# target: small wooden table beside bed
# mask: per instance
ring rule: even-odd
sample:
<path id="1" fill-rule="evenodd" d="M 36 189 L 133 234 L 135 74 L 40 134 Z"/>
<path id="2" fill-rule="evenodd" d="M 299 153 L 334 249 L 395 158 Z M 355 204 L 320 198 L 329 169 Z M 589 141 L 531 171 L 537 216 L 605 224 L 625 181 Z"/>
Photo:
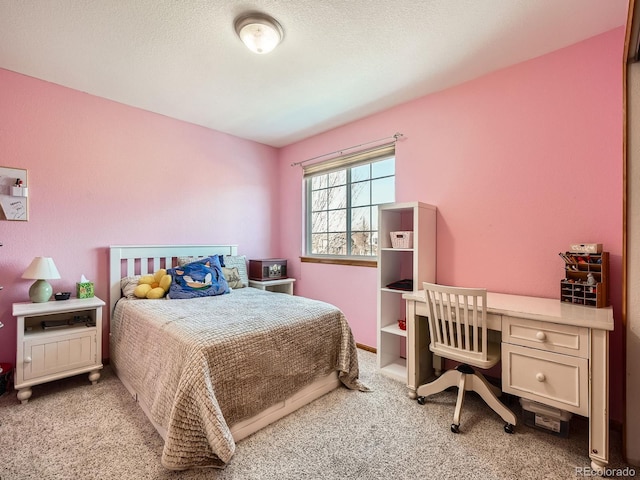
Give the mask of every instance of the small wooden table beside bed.
<path id="1" fill-rule="evenodd" d="M 229 462 L 234 452 L 236 442 L 343 384 L 351 389 L 368 390 L 358 380 L 358 357 L 351 330 L 342 312 L 336 307 L 320 301 L 250 288 L 231 289 L 227 294 L 186 299 L 136 299 L 123 296 L 137 280 L 137 276 L 219 255 L 228 266 L 235 265 L 244 284 L 248 284 L 245 259 L 233 245 L 198 245 L 190 246 L 110 246 L 110 362 L 115 373 L 137 401 L 165 441 L 161 462 L 166 468 L 178 470 L 205 466 L 222 467 Z"/>

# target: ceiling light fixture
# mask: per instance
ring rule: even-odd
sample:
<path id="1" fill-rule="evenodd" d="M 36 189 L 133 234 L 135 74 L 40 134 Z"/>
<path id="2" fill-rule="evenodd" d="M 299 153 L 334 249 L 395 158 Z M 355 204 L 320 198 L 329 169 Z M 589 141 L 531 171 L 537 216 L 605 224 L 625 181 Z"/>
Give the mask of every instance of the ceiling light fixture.
<path id="1" fill-rule="evenodd" d="M 282 27 L 276 20 L 269 16 L 261 13 L 254 12 L 238 16 L 234 23 L 235 30 L 242 42 L 253 52 L 259 54 L 265 54 L 270 52 L 282 41 L 284 34 Z"/>

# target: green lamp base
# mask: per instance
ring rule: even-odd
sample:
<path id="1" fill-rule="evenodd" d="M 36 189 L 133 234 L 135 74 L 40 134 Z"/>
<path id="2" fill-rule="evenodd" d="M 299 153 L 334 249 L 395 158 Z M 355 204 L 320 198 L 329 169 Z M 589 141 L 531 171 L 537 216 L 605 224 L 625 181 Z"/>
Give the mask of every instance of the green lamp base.
<path id="1" fill-rule="evenodd" d="M 47 281 L 39 279 L 41 280 L 36 280 L 29 290 L 29 294 L 30 300 L 34 303 L 41 303 L 49 301 L 52 295 L 52 287 Z"/>

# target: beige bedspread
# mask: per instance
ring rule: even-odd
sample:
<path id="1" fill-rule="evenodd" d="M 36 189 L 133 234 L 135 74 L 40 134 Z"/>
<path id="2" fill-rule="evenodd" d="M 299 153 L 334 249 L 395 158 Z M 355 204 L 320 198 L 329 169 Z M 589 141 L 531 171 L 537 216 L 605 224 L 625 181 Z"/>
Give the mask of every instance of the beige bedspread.
<path id="1" fill-rule="evenodd" d="M 168 431 L 161 462 L 169 469 L 184 469 L 196 466 L 224 466 L 233 456 L 235 444 L 229 427 L 285 399 L 319 377 L 337 370 L 342 383 L 352 389 L 367 390 L 358 380 L 358 363 L 355 343 L 348 323 L 340 310 L 329 304 L 300 297 L 245 288 L 226 295 L 185 300 L 119 300 L 111 322 L 111 361 L 118 372 L 124 372 L 135 390 L 148 402 L 152 420 Z"/>

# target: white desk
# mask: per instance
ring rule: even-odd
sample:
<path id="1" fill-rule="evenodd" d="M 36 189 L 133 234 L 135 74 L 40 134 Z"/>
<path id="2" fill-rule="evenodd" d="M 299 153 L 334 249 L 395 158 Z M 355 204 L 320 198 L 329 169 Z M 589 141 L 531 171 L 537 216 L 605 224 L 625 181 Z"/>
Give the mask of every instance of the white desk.
<path id="1" fill-rule="evenodd" d="M 589 418 L 589 452 L 593 470 L 601 470 L 608 464 L 609 450 L 609 406 L 608 399 L 609 333 L 614 327 L 612 307 L 596 308 L 564 303 L 559 300 L 487 292 L 488 329 L 501 332 L 502 344 L 502 391 L 578 414 Z M 411 292 L 403 295 L 407 310 L 407 383 L 410 398 L 416 398 L 416 388 L 433 377 L 433 357 L 429 349 L 429 333 L 426 318 L 428 314 L 423 292 Z"/>

